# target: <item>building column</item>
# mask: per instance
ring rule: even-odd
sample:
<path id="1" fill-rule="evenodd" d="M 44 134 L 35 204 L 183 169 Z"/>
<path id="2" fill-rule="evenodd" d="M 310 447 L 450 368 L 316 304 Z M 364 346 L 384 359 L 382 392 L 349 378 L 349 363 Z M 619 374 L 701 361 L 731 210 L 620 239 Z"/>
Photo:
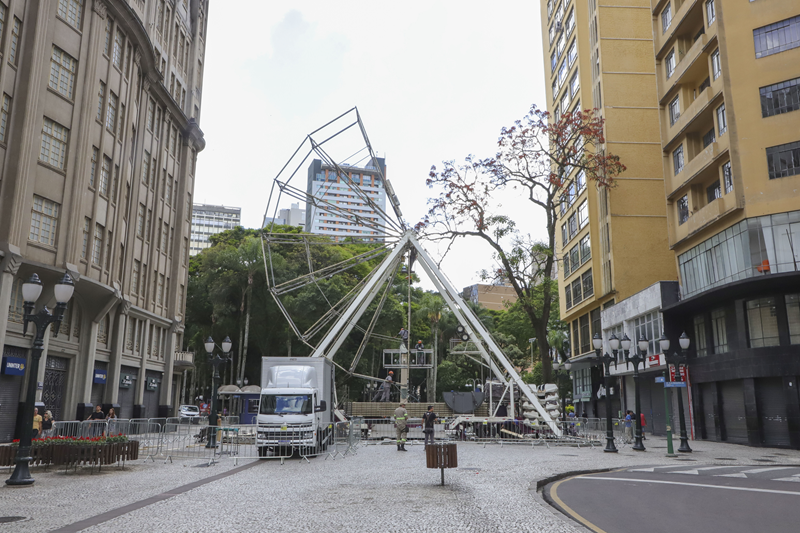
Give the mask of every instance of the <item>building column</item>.
<path id="1" fill-rule="evenodd" d="M 0 350 L 2 350 L 5 343 L 10 307 L 11 296 L 15 277 L 22 262 L 22 258 L 19 248 L 8 243 L 1 243 L 0 248 L 4 254 L 2 260 L 0 260 Z"/>
<path id="2" fill-rule="evenodd" d="M 798 376 L 783 376 L 783 385 L 786 397 L 787 411 L 787 421 L 789 433 L 790 446 L 795 449 L 800 449 L 800 395 L 797 380 Z"/>
<path id="3" fill-rule="evenodd" d="M 107 373 L 107 382 L 104 397 L 105 403 L 114 405 L 118 405 L 119 385 L 119 381 L 121 373 L 121 358 L 125 340 L 125 331 L 127 327 L 128 315 L 131 307 L 131 303 L 128 299 L 123 299 L 120 305 L 117 315 L 114 328 L 115 333 Z"/>
<path id="4" fill-rule="evenodd" d="M 753 378 L 745 378 L 743 381 L 743 392 L 748 440 L 749 446 L 762 446 L 761 430 L 758 415 L 757 402 L 755 390 L 755 383 Z"/>
<path id="5" fill-rule="evenodd" d="M 182 323 L 178 320 L 173 319 L 169 332 L 165 348 L 164 371 L 160 394 L 159 417 L 167 417 L 174 407 L 174 403 L 172 403 L 172 389 L 174 360 L 177 336 L 183 329 Z"/>
<path id="6" fill-rule="evenodd" d="M 140 418 L 143 411 L 143 405 L 146 380 L 146 365 L 148 354 L 148 348 L 150 344 L 149 332 L 150 320 L 148 319 L 142 322 L 143 331 L 141 336 L 142 340 L 141 345 L 141 358 L 139 376 L 136 385 L 134 404 L 134 418 Z"/>

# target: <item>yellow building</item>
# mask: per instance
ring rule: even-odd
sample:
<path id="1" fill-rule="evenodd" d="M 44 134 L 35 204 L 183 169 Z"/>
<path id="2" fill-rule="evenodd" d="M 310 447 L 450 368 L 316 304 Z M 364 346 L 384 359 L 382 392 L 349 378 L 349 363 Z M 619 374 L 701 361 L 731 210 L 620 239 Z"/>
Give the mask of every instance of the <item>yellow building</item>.
<path id="1" fill-rule="evenodd" d="M 651 6 L 647 0 L 616 2 L 600 0 L 541 0 L 548 110 L 555 115 L 572 110 L 598 108 L 605 119 L 606 151 L 619 155 L 627 170 L 616 181 L 616 188 L 600 191 L 578 174 L 563 196 L 557 239 L 561 319 L 570 324 L 570 342 L 576 379 L 581 383 L 592 384 L 589 364 L 580 360 L 592 353 L 591 338 L 596 333 L 602 334 L 600 309 L 627 298 L 658 281 L 676 279 L 675 261 L 668 244 L 661 155 L 661 138 L 653 52 Z M 587 399 L 593 389 L 588 385 L 579 393 Z"/>
<path id="2" fill-rule="evenodd" d="M 512 304 L 517 301 L 517 296 L 514 288 L 508 285 L 474 284 L 463 289 L 462 296 L 465 300 L 471 301 L 488 309 L 498 311 L 507 309 Z"/>
<path id="3" fill-rule="evenodd" d="M 680 275 L 681 301 L 663 310 L 668 334 L 673 339 L 685 330 L 692 340 L 690 365 L 697 436 L 746 444 L 800 447 L 800 426 L 793 413 L 798 413 L 797 377 L 800 373 L 800 109 L 800 3 L 791 1 L 651 0 L 651 9 L 670 244 Z"/>

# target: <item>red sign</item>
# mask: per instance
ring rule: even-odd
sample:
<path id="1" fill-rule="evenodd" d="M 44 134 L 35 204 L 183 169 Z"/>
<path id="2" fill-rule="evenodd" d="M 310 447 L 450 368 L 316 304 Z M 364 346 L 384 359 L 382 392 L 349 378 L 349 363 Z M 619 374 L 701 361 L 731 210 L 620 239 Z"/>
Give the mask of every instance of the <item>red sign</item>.
<path id="1" fill-rule="evenodd" d="M 670 365 L 670 380 L 674 382 L 674 381 L 686 381 L 687 374 L 687 367 L 682 365 L 680 367 L 680 379 L 676 380 L 675 365 Z"/>
<path id="2" fill-rule="evenodd" d="M 660 357 L 662 357 L 658 354 L 654 354 L 656 355 L 652 355 L 648 356 L 649 367 L 650 366 L 660 366 L 661 364 Z"/>

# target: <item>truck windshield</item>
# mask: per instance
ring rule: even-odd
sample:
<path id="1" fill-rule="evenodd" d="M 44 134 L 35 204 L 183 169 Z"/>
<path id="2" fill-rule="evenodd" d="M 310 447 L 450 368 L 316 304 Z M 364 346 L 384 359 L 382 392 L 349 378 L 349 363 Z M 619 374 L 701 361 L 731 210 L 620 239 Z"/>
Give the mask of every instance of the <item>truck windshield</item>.
<path id="1" fill-rule="evenodd" d="M 262 395 L 260 405 L 260 414 L 270 415 L 271 414 L 308 414 L 312 413 L 312 403 L 310 395 Z"/>

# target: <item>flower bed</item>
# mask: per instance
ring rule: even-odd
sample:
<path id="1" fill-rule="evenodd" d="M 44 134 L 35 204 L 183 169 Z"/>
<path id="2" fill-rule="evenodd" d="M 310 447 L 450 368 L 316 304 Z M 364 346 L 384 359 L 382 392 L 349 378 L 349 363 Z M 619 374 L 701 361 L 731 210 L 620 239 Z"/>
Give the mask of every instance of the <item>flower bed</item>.
<path id="1" fill-rule="evenodd" d="M 117 435 L 116 436 L 87 438 L 57 437 L 49 437 L 42 439 L 33 439 L 31 447 L 31 465 L 47 465 L 51 464 L 56 466 L 101 465 L 113 464 L 121 461 L 138 459 L 139 441 L 129 440 L 127 436 Z M 12 444 L 0 446 L 0 466 L 13 466 L 19 443 L 16 439 Z"/>

